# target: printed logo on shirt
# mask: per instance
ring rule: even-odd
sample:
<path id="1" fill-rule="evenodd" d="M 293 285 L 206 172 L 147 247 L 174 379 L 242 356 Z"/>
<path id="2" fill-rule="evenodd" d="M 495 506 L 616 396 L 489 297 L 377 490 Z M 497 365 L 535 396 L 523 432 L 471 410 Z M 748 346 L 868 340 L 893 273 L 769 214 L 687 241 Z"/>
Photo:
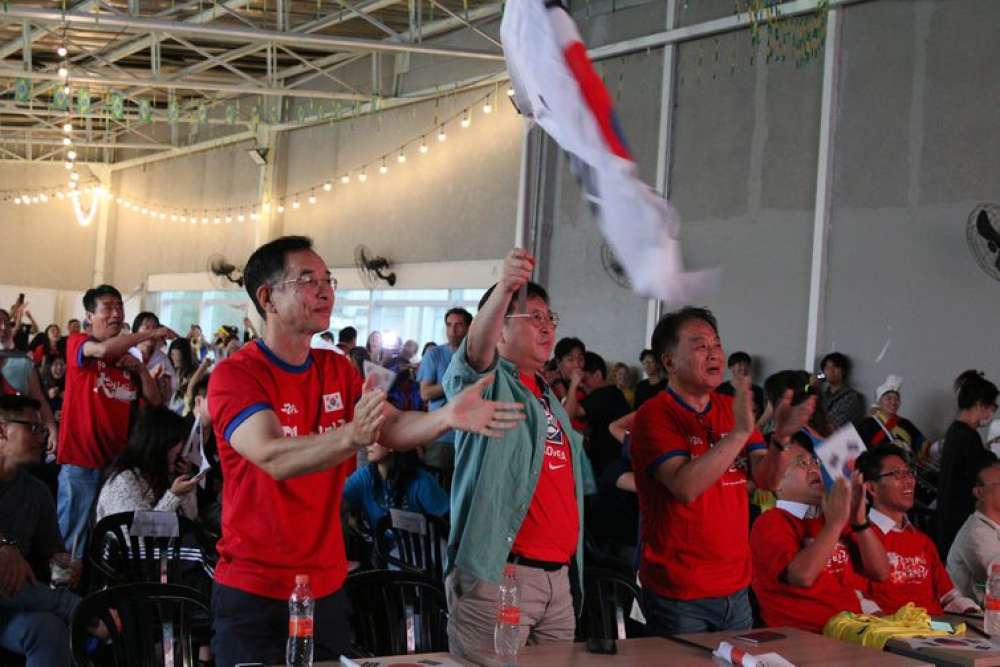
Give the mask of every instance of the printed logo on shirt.
<path id="1" fill-rule="evenodd" d="M 343 403 L 340 392 L 335 392 L 323 395 L 324 412 L 332 412 L 344 409 L 343 408 Z"/>
<path id="2" fill-rule="evenodd" d="M 911 557 L 903 556 L 894 552 L 888 552 L 887 556 L 890 567 L 890 581 L 894 584 L 914 583 L 926 580 L 930 575 L 930 569 L 925 557 L 921 555 Z"/>
<path id="3" fill-rule="evenodd" d="M 291 438 L 298 437 L 298 430 L 297 426 L 284 426 L 283 424 L 282 428 L 284 437 L 289 437 Z"/>
<path id="4" fill-rule="evenodd" d="M 557 471 L 569 465 L 568 444 L 565 433 L 549 407 L 547 400 L 539 399 L 546 415 L 546 444 L 544 450 L 544 455 L 547 467 L 551 471 Z"/>
<path id="5" fill-rule="evenodd" d="M 106 372 L 106 364 L 100 360 L 98 363 L 98 373 L 95 384 L 94 393 L 101 392 L 108 398 L 125 402 L 129 402 L 137 398 L 137 393 L 130 382 L 124 382 L 117 380 Z"/>
<path id="6" fill-rule="evenodd" d="M 292 415 L 300 413 L 297 406 L 291 403 L 285 402 L 282 407 L 280 411 L 287 415 Z"/>
<path id="7" fill-rule="evenodd" d="M 839 574 L 845 571 L 851 567 L 851 561 L 849 553 L 842 542 L 838 542 L 825 567 L 826 570 L 832 574 Z M 802 548 L 805 549 L 816 540 L 810 536 L 802 540 Z"/>

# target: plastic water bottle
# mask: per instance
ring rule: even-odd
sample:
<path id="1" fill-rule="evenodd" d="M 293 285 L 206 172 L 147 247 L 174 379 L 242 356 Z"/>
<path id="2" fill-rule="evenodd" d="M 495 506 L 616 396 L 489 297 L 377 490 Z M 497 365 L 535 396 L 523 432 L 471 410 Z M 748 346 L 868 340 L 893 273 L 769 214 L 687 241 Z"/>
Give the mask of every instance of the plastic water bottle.
<path id="1" fill-rule="evenodd" d="M 520 646 L 519 636 L 520 632 L 520 615 L 518 589 L 516 579 L 516 569 L 514 564 L 506 564 L 498 590 L 497 605 L 497 616 L 494 635 L 495 652 L 505 664 L 516 664 L 518 651 Z"/>
<path id="2" fill-rule="evenodd" d="M 984 598 L 985 624 L 985 631 L 992 639 L 1000 638 L 1000 559 L 989 564 L 988 575 Z"/>
<path id="3" fill-rule="evenodd" d="M 295 587 L 289 599 L 289 635 L 286 647 L 286 667 L 311 667 L 313 663 L 314 642 L 313 635 L 314 602 L 311 591 L 308 575 L 295 575 Z"/>

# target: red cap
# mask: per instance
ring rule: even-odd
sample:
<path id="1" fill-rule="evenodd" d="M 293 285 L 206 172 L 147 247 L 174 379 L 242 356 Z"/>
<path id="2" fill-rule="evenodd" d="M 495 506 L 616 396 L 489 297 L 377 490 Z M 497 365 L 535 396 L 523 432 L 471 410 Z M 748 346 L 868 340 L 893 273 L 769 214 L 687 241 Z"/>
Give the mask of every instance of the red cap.
<path id="1" fill-rule="evenodd" d="M 295 584 L 298 585 L 305 584 L 309 584 L 309 574 L 299 574 L 295 576 Z"/>

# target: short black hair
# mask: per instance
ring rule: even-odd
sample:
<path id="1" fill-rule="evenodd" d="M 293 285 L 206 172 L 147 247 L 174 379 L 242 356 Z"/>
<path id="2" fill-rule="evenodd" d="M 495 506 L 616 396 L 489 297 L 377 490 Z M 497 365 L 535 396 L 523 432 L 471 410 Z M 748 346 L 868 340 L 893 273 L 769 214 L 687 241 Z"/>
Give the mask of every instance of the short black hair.
<path id="1" fill-rule="evenodd" d="M 142 311 L 134 317 L 132 324 L 132 331 L 135 333 L 146 320 L 151 318 L 155 320 L 158 327 L 159 323 L 159 318 L 155 313 L 148 311 Z"/>
<path id="2" fill-rule="evenodd" d="M 338 333 L 338 343 L 350 343 L 357 340 L 357 330 L 352 326 L 346 326 L 348 327 L 341 328 Z"/>
<path id="3" fill-rule="evenodd" d="M 891 456 L 897 456 L 909 465 L 909 454 L 899 446 L 888 443 L 882 443 L 871 448 L 861 454 L 855 461 L 855 469 L 860 471 L 865 482 L 876 481 L 880 480 L 882 461 Z"/>
<path id="4" fill-rule="evenodd" d="M 752 359 L 750 355 L 743 351 L 738 351 L 731 354 L 728 358 L 726 367 L 731 368 L 735 365 L 740 363 L 744 363 L 752 366 Z"/>
<path id="5" fill-rule="evenodd" d="M 993 459 L 989 459 L 984 462 L 977 468 L 975 476 L 975 486 L 981 486 L 985 484 L 982 478 L 982 473 L 993 467 L 1000 466 L 1000 461 Z"/>
<path id="6" fill-rule="evenodd" d="M 784 370 L 775 373 L 767 377 L 764 383 L 764 390 L 766 398 L 775 406 L 777 406 L 788 389 L 801 391 L 810 383 L 811 377 L 806 371 L 798 370 Z"/>
<path id="7" fill-rule="evenodd" d="M 464 308 L 460 307 L 453 307 L 447 311 L 444 317 L 445 324 L 449 316 L 454 315 L 458 315 L 462 316 L 467 327 L 471 325 L 473 318 L 472 314 Z"/>
<path id="8" fill-rule="evenodd" d="M 5 419 L 16 418 L 23 410 L 38 410 L 41 405 L 39 401 L 28 396 L 22 395 L 0 395 L 0 419 Z"/>
<path id="9" fill-rule="evenodd" d="M 845 377 L 850 374 L 851 368 L 851 363 L 847 356 L 839 352 L 831 352 L 823 357 L 819 367 L 821 371 L 825 368 L 828 363 L 831 363 L 838 368 L 841 369 Z"/>
<path id="10" fill-rule="evenodd" d="M 647 348 L 642 350 L 639 356 L 640 364 L 648 356 L 652 356 L 656 361 L 656 355 L 652 349 Z"/>
<path id="11" fill-rule="evenodd" d="M 992 382 L 980 376 L 976 375 L 968 378 L 961 385 L 958 392 L 958 407 L 963 410 L 972 408 L 979 404 L 986 405 L 995 405 L 999 394 L 997 386 Z"/>
<path id="12" fill-rule="evenodd" d="M 120 302 L 124 301 L 119 290 L 112 286 L 107 284 L 102 284 L 86 291 L 82 300 L 85 310 L 89 313 L 94 313 L 96 309 L 98 299 L 105 296 L 110 296 L 115 298 Z"/>
<path id="13" fill-rule="evenodd" d="M 530 280 L 526 285 L 527 298 L 537 297 L 543 300 L 546 304 L 550 303 L 548 294 L 542 286 Z M 478 310 L 481 310 L 497 286 L 496 282 L 482 296 L 478 304 Z M 519 297 L 516 293 L 509 303 L 505 314 L 511 314 L 516 306 Z"/>
<path id="14" fill-rule="evenodd" d="M 283 236 L 259 247 L 253 252 L 248 260 L 243 272 L 243 278 L 246 290 L 259 315 L 266 320 L 266 313 L 257 299 L 256 293 L 260 285 L 274 281 L 281 277 L 285 269 L 287 253 L 292 252 L 312 249 L 313 245 L 311 238 L 304 236 Z"/>
<path id="15" fill-rule="evenodd" d="M 570 354 L 577 348 L 586 356 L 586 346 L 580 339 L 573 337 L 564 337 L 557 342 L 554 349 L 554 358 L 558 361 Z"/>
<path id="16" fill-rule="evenodd" d="M 80 320 L 76 318 L 72 318 L 67 321 L 67 326 L 71 325 L 74 323 L 80 323 Z"/>
<path id="17" fill-rule="evenodd" d="M 976 369 L 967 369 L 957 376 L 953 384 L 953 391 L 957 394 L 965 381 L 972 377 L 977 377 L 981 378 L 984 377 L 984 372 Z"/>
<path id="18" fill-rule="evenodd" d="M 668 350 L 674 349 L 679 341 L 679 333 L 684 324 L 694 320 L 700 320 L 710 325 L 718 335 L 718 323 L 713 313 L 705 308 L 687 306 L 678 310 L 668 313 L 662 317 L 655 327 L 651 340 L 651 347 L 658 360 Z"/>
<path id="19" fill-rule="evenodd" d="M 603 378 L 607 378 L 607 366 L 605 361 L 599 354 L 588 351 L 585 352 L 584 371 L 589 373 L 600 372 Z"/>

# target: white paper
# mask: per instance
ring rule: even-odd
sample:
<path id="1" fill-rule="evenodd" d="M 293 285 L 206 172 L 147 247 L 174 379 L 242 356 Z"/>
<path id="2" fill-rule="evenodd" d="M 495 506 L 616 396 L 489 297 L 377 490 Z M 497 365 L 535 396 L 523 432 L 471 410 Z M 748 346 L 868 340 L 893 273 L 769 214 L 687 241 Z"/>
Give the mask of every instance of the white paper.
<path id="1" fill-rule="evenodd" d="M 777 653 L 772 652 L 756 655 L 752 655 L 741 649 L 737 649 L 730 642 L 722 641 L 712 654 L 718 658 L 727 662 L 745 667 L 795 667 L 794 664 L 785 659 Z"/>
<path id="2" fill-rule="evenodd" d="M 864 442 L 853 425 L 848 424 L 837 431 L 816 446 L 815 451 L 828 475 L 835 481 L 840 478 L 850 481 L 851 475 L 854 469 L 854 463 L 857 457 L 866 450 Z"/>
<path id="3" fill-rule="evenodd" d="M 173 512 L 149 511 L 135 511 L 133 521 L 129 529 L 129 535 L 136 537 L 179 537 L 179 526 L 178 515 Z"/>
<path id="4" fill-rule="evenodd" d="M 363 365 L 364 375 L 366 379 L 371 376 L 375 375 L 375 386 L 382 391 L 387 393 L 393 385 L 397 374 L 390 370 L 366 360 Z"/>
<path id="5" fill-rule="evenodd" d="M 402 510 L 395 508 L 390 508 L 391 525 L 396 528 L 420 535 L 427 534 L 427 519 L 421 514 Z"/>

